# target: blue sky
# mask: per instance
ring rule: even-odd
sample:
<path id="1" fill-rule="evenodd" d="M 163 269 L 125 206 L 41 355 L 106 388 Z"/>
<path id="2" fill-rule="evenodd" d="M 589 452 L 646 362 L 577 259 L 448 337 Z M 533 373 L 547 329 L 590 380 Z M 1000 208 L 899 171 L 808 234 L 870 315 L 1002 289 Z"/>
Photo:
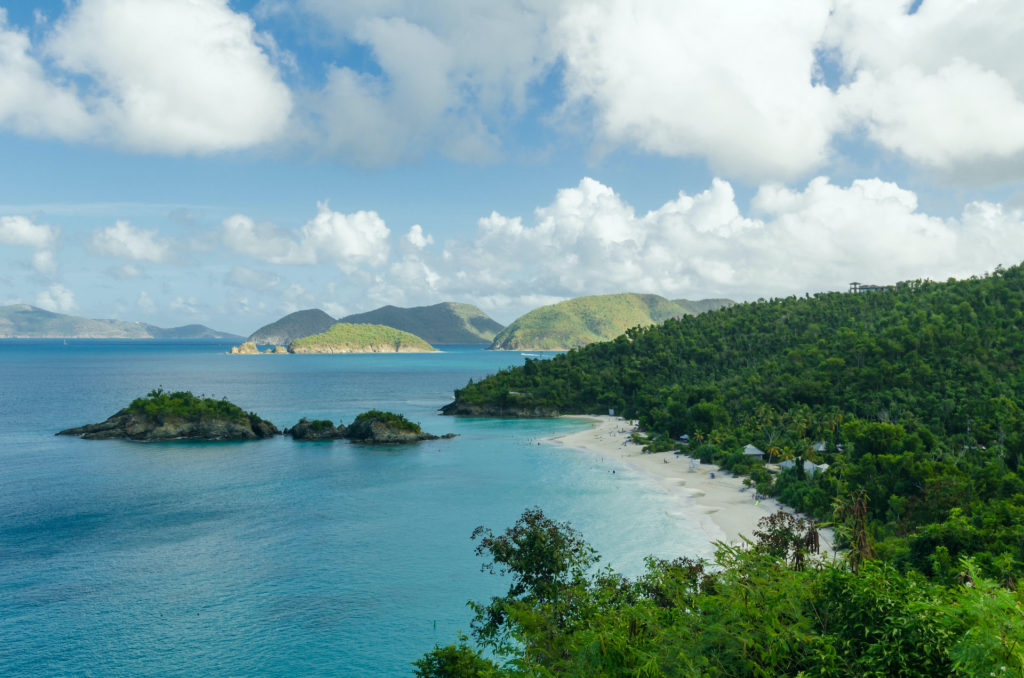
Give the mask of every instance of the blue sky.
<path id="1" fill-rule="evenodd" d="M 725 296 L 740 300 L 844 288 L 850 282 L 975 275 L 1024 260 L 1024 45 L 1024 6 L 1008 0 L 893 2 L 878 0 L 734 0 L 514 0 L 361 1 L 87 0 L 6 3 L 0 2 L 0 304 L 28 303 L 63 312 L 174 325 L 196 322 L 244 334 L 295 309 L 320 307 L 337 316 L 382 306 L 465 301 L 506 323 L 535 306 L 578 295 L 634 291 L 690 298 Z"/>

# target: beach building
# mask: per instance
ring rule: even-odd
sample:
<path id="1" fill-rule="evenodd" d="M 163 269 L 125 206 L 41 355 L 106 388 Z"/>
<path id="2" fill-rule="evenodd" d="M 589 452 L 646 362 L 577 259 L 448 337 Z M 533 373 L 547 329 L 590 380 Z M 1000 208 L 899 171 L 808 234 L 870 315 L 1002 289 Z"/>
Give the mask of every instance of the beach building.
<path id="1" fill-rule="evenodd" d="M 812 475 L 823 472 L 828 469 L 829 465 L 827 464 L 816 464 L 808 460 L 803 460 L 803 469 L 805 473 Z M 782 469 L 791 469 L 796 466 L 796 462 L 793 460 L 786 460 L 779 463 L 778 467 Z"/>
<path id="2" fill-rule="evenodd" d="M 744 448 L 743 452 L 744 456 L 756 457 L 760 459 L 764 459 L 766 453 L 755 446 L 751 444 L 747 444 Z"/>

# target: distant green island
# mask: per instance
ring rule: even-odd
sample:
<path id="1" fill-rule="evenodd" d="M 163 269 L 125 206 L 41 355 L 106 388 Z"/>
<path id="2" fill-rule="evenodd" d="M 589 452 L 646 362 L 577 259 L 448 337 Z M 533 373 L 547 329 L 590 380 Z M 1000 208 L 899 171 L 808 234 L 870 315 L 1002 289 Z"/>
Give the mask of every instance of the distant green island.
<path id="1" fill-rule="evenodd" d="M 430 344 L 489 344 L 503 326 L 486 315 L 478 308 L 470 304 L 451 302 L 444 302 L 429 306 L 403 308 L 389 305 L 368 312 L 349 315 L 337 320 L 320 309 L 308 309 L 291 313 L 255 331 L 246 340 L 258 346 L 287 346 L 298 339 L 325 332 L 337 323 L 354 324 L 385 325 L 415 335 Z"/>
<path id="2" fill-rule="evenodd" d="M 294 340 L 288 347 L 288 352 L 298 354 L 325 353 L 329 354 L 342 353 L 410 353 L 437 352 L 435 348 L 421 338 L 406 332 L 382 325 L 375 325 L 336 323 L 325 332 Z"/>
<path id="3" fill-rule="evenodd" d="M 122 438 L 141 441 L 201 440 L 249 440 L 269 437 L 280 433 L 273 424 L 223 399 L 219 400 L 195 395 L 188 391 L 168 392 L 159 387 L 146 396 L 135 400 L 104 422 L 61 430 L 57 435 L 73 435 L 88 439 L 101 439 Z"/>
<path id="4" fill-rule="evenodd" d="M 734 302 L 723 299 L 697 301 L 673 300 L 651 294 L 624 293 L 580 297 L 535 309 L 522 316 L 498 333 L 489 347 L 493 350 L 564 350 L 581 347 L 591 343 L 611 340 L 633 327 L 641 327 L 657 324 L 669 319 L 729 306 Z"/>

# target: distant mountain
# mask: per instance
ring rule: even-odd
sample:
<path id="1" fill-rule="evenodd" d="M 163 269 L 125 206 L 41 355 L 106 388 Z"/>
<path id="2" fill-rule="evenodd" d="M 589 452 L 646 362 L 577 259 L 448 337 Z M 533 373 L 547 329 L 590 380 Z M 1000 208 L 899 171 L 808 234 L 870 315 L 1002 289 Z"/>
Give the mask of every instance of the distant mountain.
<path id="1" fill-rule="evenodd" d="M 530 311 L 516 320 L 497 335 L 489 348 L 496 350 L 555 350 L 575 348 L 594 342 L 612 340 L 632 327 L 658 324 L 670 318 L 697 314 L 701 311 L 733 304 L 730 300 L 674 301 L 650 294 L 623 293 L 619 294 L 580 297 Z"/>
<path id="2" fill-rule="evenodd" d="M 153 338 L 182 339 L 210 338 L 211 339 L 236 339 L 241 336 L 217 331 L 200 324 L 192 324 L 170 328 L 161 328 L 156 326 L 145 324 L 144 326 Z"/>
<path id="3" fill-rule="evenodd" d="M 308 309 L 289 314 L 272 323 L 262 327 L 249 336 L 247 340 L 256 344 L 288 345 L 294 340 L 327 331 L 333 325 L 338 321 L 320 309 Z"/>
<path id="4" fill-rule="evenodd" d="M 433 352 L 437 350 L 421 338 L 407 332 L 383 325 L 336 323 L 325 332 L 294 340 L 288 347 L 288 352 L 297 354 L 310 353 L 350 353 Z"/>
<path id="5" fill-rule="evenodd" d="M 340 322 L 355 324 L 377 324 L 392 327 L 419 336 L 431 344 L 489 344 L 503 327 L 473 305 L 453 302 L 444 302 L 430 306 L 403 308 L 388 305 L 369 312 L 351 315 L 341 318 Z"/>
<path id="6" fill-rule="evenodd" d="M 133 339 L 156 338 L 177 338 L 181 339 L 208 338 L 237 339 L 238 335 L 218 331 L 196 324 L 172 328 L 162 328 L 144 323 L 114 320 L 99 320 L 51 312 L 29 305 L 0 306 L 0 338 L 129 338 Z"/>

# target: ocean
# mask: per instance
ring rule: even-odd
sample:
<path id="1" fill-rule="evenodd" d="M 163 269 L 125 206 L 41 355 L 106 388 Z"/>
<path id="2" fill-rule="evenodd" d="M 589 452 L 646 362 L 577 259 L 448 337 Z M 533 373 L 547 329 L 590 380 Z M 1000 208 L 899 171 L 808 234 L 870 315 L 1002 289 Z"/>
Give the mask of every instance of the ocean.
<path id="1" fill-rule="evenodd" d="M 602 563 L 632 577 L 642 572 L 644 555 L 710 557 L 713 548 L 682 506 L 649 479 L 589 454 L 537 442 L 588 425 L 576 420 L 512 420 L 442 417 L 437 411 L 465 383 L 525 360 L 519 353 L 485 351 L 479 347 L 447 347 L 439 354 L 229 356 L 221 341 L 1 340 L 0 345 L 0 676 L 407 676 L 412 662 L 436 643 L 448 644 L 471 623 L 466 600 L 486 600 L 508 589 L 501 577 L 482 573 L 469 536 L 478 524 L 504 531 L 527 507 L 540 506 L 550 517 L 572 523 L 602 554 Z M 227 399 L 285 428 L 303 416 L 349 423 L 357 413 L 373 408 L 400 412 L 433 434 L 456 433 L 459 437 L 407 446 L 356 446 L 344 442 L 304 443 L 285 438 L 235 443 L 91 441 L 53 435 L 57 430 L 102 420 L 159 386 Z"/>

